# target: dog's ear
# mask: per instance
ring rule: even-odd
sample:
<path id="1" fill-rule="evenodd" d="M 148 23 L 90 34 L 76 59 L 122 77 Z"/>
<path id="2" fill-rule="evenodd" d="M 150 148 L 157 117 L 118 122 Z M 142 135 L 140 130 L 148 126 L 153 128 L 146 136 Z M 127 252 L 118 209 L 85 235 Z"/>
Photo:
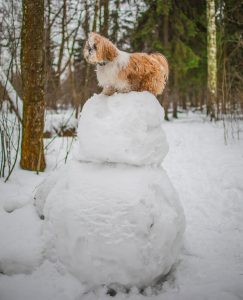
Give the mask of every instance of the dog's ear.
<path id="1" fill-rule="evenodd" d="M 105 52 L 106 60 L 111 61 L 117 56 L 117 50 L 114 46 L 109 40 L 107 44 L 106 43 Z"/>
<path id="2" fill-rule="evenodd" d="M 96 44 L 96 47 L 97 45 L 100 41 L 102 38 L 100 35 L 95 32 L 90 32 L 88 35 L 88 39 L 92 44 Z"/>

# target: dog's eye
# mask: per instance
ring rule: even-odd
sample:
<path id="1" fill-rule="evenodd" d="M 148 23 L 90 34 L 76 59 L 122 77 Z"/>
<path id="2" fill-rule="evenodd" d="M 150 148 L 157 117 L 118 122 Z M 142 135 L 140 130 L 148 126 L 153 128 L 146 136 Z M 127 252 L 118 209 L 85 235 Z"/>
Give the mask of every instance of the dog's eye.
<path id="1" fill-rule="evenodd" d="M 97 47 L 95 43 L 93 46 L 94 51 L 95 50 L 97 50 Z"/>

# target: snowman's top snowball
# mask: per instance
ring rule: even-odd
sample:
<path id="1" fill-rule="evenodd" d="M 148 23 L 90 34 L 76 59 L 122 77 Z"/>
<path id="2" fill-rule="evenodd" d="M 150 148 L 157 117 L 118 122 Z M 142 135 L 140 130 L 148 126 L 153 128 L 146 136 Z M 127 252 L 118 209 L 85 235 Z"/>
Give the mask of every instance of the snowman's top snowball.
<path id="1" fill-rule="evenodd" d="M 168 151 L 168 147 L 167 140 L 161 125 L 164 117 L 164 111 L 155 96 L 148 92 L 131 92 L 124 94 L 115 94 L 111 96 L 99 95 L 95 95 L 86 102 L 81 113 L 78 129 L 79 149 L 78 148 L 77 158 L 83 161 L 100 162 L 110 162 L 131 164 L 138 165 L 160 165 Z"/>

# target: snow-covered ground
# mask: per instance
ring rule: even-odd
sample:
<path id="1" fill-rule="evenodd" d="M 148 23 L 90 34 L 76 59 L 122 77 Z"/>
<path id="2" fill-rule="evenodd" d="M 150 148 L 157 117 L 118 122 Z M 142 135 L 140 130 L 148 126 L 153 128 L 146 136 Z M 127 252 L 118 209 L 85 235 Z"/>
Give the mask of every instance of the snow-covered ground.
<path id="1" fill-rule="evenodd" d="M 229 300 L 242 299 L 243 291 L 243 140 L 229 139 L 225 146 L 222 122 L 216 124 L 204 122 L 202 117 L 192 114 L 180 120 L 163 124 L 166 133 L 170 148 L 163 165 L 178 193 L 184 207 L 187 223 L 184 246 L 177 264 L 161 286 L 147 288 L 142 294 L 134 287 L 127 294 L 120 290 L 114 299 L 119 300 L 123 299 L 136 300 L 142 299 L 153 300 L 174 299 L 179 300 L 195 300 L 199 299 L 222 300 Z M 64 163 L 66 154 L 73 142 L 72 138 L 57 138 L 48 146 L 47 157 L 48 168 L 46 173 L 38 175 L 17 168 L 7 184 L 0 182 L 0 273 L 0 300 L 87 300 L 110 299 L 105 287 L 101 287 L 95 291 L 85 292 L 85 287 L 58 263 L 44 259 L 42 251 L 42 221 L 38 217 L 33 207 L 32 200 L 36 188 L 52 169 Z"/>
<path id="2" fill-rule="evenodd" d="M 75 117 L 75 110 L 70 108 L 65 110 L 51 111 L 53 110 L 46 111 L 45 118 L 45 123 L 44 132 L 47 133 L 47 132 L 53 135 L 57 133 L 59 133 L 64 130 L 71 130 L 76 128 L 77 126 L 78 121 Z"/>

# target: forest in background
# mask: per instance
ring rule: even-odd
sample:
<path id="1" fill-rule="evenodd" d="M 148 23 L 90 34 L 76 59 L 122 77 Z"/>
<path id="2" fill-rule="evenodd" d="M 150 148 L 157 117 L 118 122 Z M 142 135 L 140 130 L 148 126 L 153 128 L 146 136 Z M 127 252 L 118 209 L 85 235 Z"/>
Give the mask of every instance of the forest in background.
<path id="1" fill-rule="evenodd" d="M 94 92 L 99 92 L 94 68 L 86 63 L 82 54 L 83 46 L 89 32 L 94 31 L 99 32 L 110 39 L 122 50 L 130 52 L 161 52 L 167 57 L 170 67 L 169 83 L 165 92 L 159 99 L 166 111 L 169 109 L 173 111 L 173 117 L 178 118 L 178 111 L 190 108 L 207 112 L 207 24 L 206 1 L 187 0 L 183 1 L 168 0 L 63 0 L 45 0 L 44 36 L 45 101 L 47 109 L 74 107 L 78 113 L 85 102 Z M 238 0 L 220 0 L 215 2 L 216 8 L 217 52 L 217 115 L 220 119 L 220 114 L 230 114 L 239 115 L 243 109 L 243 44 L 242 40 L 243 20 L 243 11 L 242 2 Z M 11 0 L 0 2 L 0 66 L 8 76 L 21 99 L 22 91 L 20 57 L 20 46 L 22 11 L 21 1 Z M 2 99 L 7 97 L 2 86 L 0 93 Z"/>
<path id="2" fill-rule="evenodd" d="M 4 177 L 8 180 L 21 153 L 20 164 L 23 169 L 41 171 L 45 169 L 45 151 L 49 145 L 44 143 L 43 138 L 62 136 L 75 136 L 78 115 L 87 99 L 93 94 L 101 91 L 97 84 L 95 67 L 86 63 L 83 56 L 83 47 L 90 31 L 94 31 L 106 36 L 122 50 L 129 52 L 160 52 L 167 57 L 170 68 L 169 80 L 163 95 L 157 98 L 165 109 L 165 119 L 180 118 L 180 112 L 199 111 L 210 120 L 230 120 L 236 123 L 238 138 L 240 131 L 238 120 L 242 119 L 243 105 L 243 42 L 242 38 L 243 26 L 243 3 L 238 0 L 138 0 L 21 0 L 0 0 L 0 151 L 0 177 Z M 71 115 L 62 122 L 56 121 L 71 111 Z M 225 129 L 225 142 L 229 133 Z M 234 136 L 234 128 L 230 133 Z M 51 116 L 56 113 L 55 119 Z"/>

